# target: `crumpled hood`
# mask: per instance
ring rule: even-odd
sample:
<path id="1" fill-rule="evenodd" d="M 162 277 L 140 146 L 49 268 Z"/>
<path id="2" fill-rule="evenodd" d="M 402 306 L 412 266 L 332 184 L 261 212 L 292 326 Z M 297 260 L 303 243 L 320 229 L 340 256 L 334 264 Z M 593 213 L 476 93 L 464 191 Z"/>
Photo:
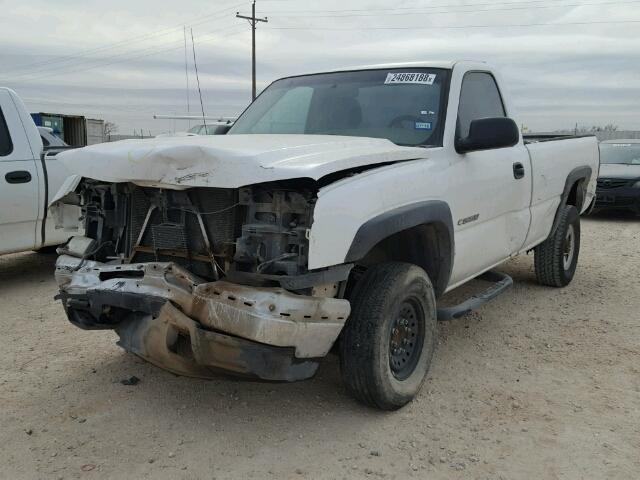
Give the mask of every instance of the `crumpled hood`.
<path id="1" fill-rule="evenodd" d="M 600 166 L 599 177 L 602 178 L 629 179 L 633 179 L 640 178 L 640 165 L 614 164 L 609 164 L 601 163 Z"/>
<path id="2" fill-rule="evenodd" d="M 385 139 L 333 136 L 299 135 L 275 135 L 227 135 L 129 140 L 95 145 L 62 153 L 58 157 L 73 175 L 109 182 L 131 182 L 142 185 L 176 189 L 195 187 L 214 187 L 235 188 L 256 183 L 302 177 L 318 179 L 328 174 L 361 166 L 424 158 L 427 152 L 424 148 L 400 147 Z"/>

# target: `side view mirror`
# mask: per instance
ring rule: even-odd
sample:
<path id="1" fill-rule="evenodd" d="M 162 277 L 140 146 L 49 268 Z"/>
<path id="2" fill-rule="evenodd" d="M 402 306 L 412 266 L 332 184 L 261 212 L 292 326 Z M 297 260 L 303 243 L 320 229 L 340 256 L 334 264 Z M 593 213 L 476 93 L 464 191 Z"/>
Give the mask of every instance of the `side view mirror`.
<path id="1" fill-rule="evenodd" d="M 214 135 L 224 135 L 230 130 L 233 125 L 234 124 L 228 124 L 224 125 L 221 125 L 216 127 Z"/>
<path id="2" fill-rule="evenodd" d="M 494 149 L 515 146 L 519 140 L 519 131 L 517 125 L 512 119 L 503 117 L 487 118 L 473 120 L 470 125 L 469 132 L 467 138 L 457 138 L 455 142 L 455 148 L 458 153 L 465 153 L 480 150 Z"/>

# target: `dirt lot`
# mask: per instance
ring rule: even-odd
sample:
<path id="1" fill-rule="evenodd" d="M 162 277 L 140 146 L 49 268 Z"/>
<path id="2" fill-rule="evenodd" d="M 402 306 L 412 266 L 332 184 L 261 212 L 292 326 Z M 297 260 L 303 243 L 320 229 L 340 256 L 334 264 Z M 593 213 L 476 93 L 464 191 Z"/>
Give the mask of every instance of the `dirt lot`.
<path id="1" fill-rule="evenodd" d="M 536 286 L 530 255 L 513 260 L 503 268 L 516 282 L 514 289 L 465 319 L 441 325 L 439 346 L 430 376 L 418 399 L 397 413 L 382 413 L 362 407 L 347 396 L 339 380 L 338 361 L 329 357 L 314 380 L 296 384 L 250 383 L 227 378 L 205 381 L 177 377 L 151 366 L 117 348 L 113 332 L 84 332 L 68 324 L 59 304 L 52 299 L 57 290 L 52 276 L 54 257 L 31 253 L 0 257 L 0 295 L 2 335 L 0 339 L 0 478 L 172 478 L 186 479 L 295 478 L 420 478 L 625 479 L 640 478 L 640 219 L 599 217 L 583 220 L 583 247 L 576 280 L 563 291 Z M 120 381 L 134 375 L 142 380 L 135 386 L 125 386 Z"/>

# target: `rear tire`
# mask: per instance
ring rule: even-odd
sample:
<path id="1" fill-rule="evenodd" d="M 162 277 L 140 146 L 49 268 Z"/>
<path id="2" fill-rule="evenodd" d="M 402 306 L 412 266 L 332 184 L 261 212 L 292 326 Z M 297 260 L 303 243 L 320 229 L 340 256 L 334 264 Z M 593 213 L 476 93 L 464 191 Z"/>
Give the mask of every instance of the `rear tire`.
<path id="1" fill-rule="evenodd" d="M 418 392 L 429 370 L 437 339 L 436 301 L 432 285 L 426 272 L 417 266 L 407 263 L 393 262 L 373 266 L 368 269 L 355 287 L 351 300 L 352 312 L 344 328 L 340 344 L 341 369 L 343 380 L 349 392 L 362 403 L 384 410 L 396 410 L 412 400 Z"/>
<path id="2" fill-rule="evenodd" d="M 561 208 L 558 225 L 554 233 L 534 249 L 535 255 L 534 261 L 537 280 L 540 284 L 555 287 L 563 287 L 569 284 L 575 275 L 580 247 L 580 218 L 577 209 L 570 205 L 566 205 Z"/>

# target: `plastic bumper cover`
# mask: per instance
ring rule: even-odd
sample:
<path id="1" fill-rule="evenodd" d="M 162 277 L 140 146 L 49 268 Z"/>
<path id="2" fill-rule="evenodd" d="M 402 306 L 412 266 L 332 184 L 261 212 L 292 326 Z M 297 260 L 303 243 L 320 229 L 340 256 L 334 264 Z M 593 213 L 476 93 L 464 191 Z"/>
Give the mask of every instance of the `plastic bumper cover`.
<path id="1" fill-rule="evenodd" d="M 595 207 L 604 209 L 608 208 L 613 209 L 626 209 L 640 211 L 640 188 L 628 187 L 620 187 L 622 188 L 606 189 L 597 188 Z"/>

